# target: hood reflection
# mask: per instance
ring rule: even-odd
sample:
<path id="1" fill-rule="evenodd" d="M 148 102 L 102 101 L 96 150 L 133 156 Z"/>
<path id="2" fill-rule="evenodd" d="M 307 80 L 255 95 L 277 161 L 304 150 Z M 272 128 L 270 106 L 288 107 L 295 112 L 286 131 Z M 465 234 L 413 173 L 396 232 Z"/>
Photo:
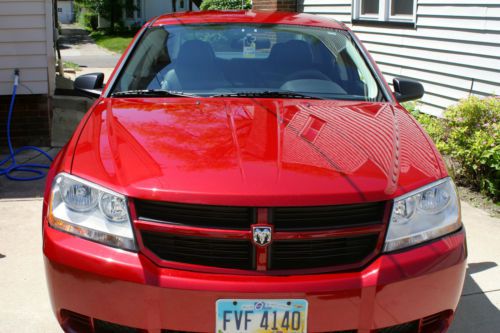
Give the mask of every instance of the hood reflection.
<path id="1" fill-rule="evenodd" d="M 215 195 L 219 192 L 236 195 L 270 195 L 278 198 L 285 193 L 288 198 L 295 193 L 327 196 L 326 201 L 343 194 L 347 200 L 368 201 L 381 196 L 393 196 L 403 188 L 440 177 L 441 170 L 433 150 L 426 138 L 407 113 L 384 103 L 325 101 L 298 102 L 294 100 L 246 99 L 208 100 L 177 99 L 168 101 L 156 99 L 114 99 L 96 109 L 82 136 L 75 159 L 102 161 L 102 171 L 107 177 L 118 178 L 122 185 L 144 190 L 154 188 L 168 192 L 192 192 Z M 98 145 L 97 157 L 84 150 L 85 143 Z M 80 173 L 90 172 L 83 163 L 73 163 Z"/>

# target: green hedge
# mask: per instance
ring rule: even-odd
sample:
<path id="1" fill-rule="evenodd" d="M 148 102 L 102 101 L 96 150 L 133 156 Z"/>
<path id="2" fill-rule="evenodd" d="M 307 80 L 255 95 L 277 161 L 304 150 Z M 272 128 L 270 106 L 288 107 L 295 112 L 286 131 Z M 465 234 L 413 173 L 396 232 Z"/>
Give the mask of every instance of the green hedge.
<path id="1" fill-rule="evenodd" d="M 242 1 L 240 0 L 204 0 L 201 5 L 200 8 L 202 10 L 216 10 L 237 9 L 242 9 Z M 249 0 L 244 0 L 245 4 L 243 9 L 250 9 L 251 7 L 251 1 Z"/>
<path id="2" fill-rule="evenodd" d="M 78 15 L 77 20 L 79 24 L 89 30 L 93 31 L 97 30 L 98 24 L 98 16 L 97 14 L 85 11 L 81 11 Z"/>
<path id="3" fill-rule="evenodd" d="M 480 98 L 472 96 L 451 107 L 446 110 L 442 119 L 419 112 L 413 103 L 406 106 L 429 134 L 442 154 L 448 157 L 450 171 L 458 184 L 471 187 L 489 196 L 497 203 L 500 198 L 500 98 L 496 97 Z"/>

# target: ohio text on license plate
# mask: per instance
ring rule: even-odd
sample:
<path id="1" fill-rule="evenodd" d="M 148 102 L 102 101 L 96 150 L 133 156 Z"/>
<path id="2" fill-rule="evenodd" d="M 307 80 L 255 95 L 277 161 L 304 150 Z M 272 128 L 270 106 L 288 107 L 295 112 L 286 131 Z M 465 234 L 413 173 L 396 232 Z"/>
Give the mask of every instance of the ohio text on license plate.
<path id="1" fill-rule="evenodd" d="M 308 304 L 306 300 L 299 299 L 267 300 L 224 299 L 216 301 L 216 333 L 307 333 L 307 318 Z"/>

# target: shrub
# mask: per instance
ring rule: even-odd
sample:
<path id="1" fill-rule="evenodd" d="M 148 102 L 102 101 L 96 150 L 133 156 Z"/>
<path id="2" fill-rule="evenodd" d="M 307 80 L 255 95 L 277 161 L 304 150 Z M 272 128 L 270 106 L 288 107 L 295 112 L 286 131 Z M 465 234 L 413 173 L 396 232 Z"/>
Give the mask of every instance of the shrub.
<path id="1" fill-rule="evenodd" d="M 458 184 L 472 187 L 493 198 L 498 203 L 500 196 L 500 98 L 495 97 L 481 98 L 472 96 L 451 107 L 446 110 L 442 119 L 418 112 L 414 106 L 408 105 L 409 110 L 422 125 L 434 141 L 440 152 L 451 159 L 455 179 Z"/>
<path id="2" fill-rule="evenodd" d="M 251 0 L 244 0 L 244 8 L 242 8 L 242 0 L 204 0 L 201 5 L 200 8 L 202 10 L 216 10 L 239 9 L 250 9 L 251 7 Z"/>
<path id="3" fill-rule="evenodd" d="M 93 31 L 97 30 L 98 26 L 98 16 L 97 14 L 86 11 L 81 11 L 79 15 L 78 16 L 78 23 L 82 26 L 89 30 Z"/>

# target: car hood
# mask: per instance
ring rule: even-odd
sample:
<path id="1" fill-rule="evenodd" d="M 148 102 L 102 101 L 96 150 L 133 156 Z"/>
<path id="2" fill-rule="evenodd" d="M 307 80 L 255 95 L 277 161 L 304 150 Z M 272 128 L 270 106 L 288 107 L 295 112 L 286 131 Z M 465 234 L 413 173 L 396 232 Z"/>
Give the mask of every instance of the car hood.
<path id="1" fill-rule="evenodd" d="M 267 206 L 344 204 L 359 202 L 388 200 L 445 176 L 446 172 L 441 159 L 429 139 L 406 111 L 389 103 L 348 102 L 342 101 L 252 99 L 248 98 L 214 99 L 207 98 L 149 99 L 104 99 L 97 103 L 80 135 L 70 172 L 130 196 L 154 200 L 209 204 Z"/>

